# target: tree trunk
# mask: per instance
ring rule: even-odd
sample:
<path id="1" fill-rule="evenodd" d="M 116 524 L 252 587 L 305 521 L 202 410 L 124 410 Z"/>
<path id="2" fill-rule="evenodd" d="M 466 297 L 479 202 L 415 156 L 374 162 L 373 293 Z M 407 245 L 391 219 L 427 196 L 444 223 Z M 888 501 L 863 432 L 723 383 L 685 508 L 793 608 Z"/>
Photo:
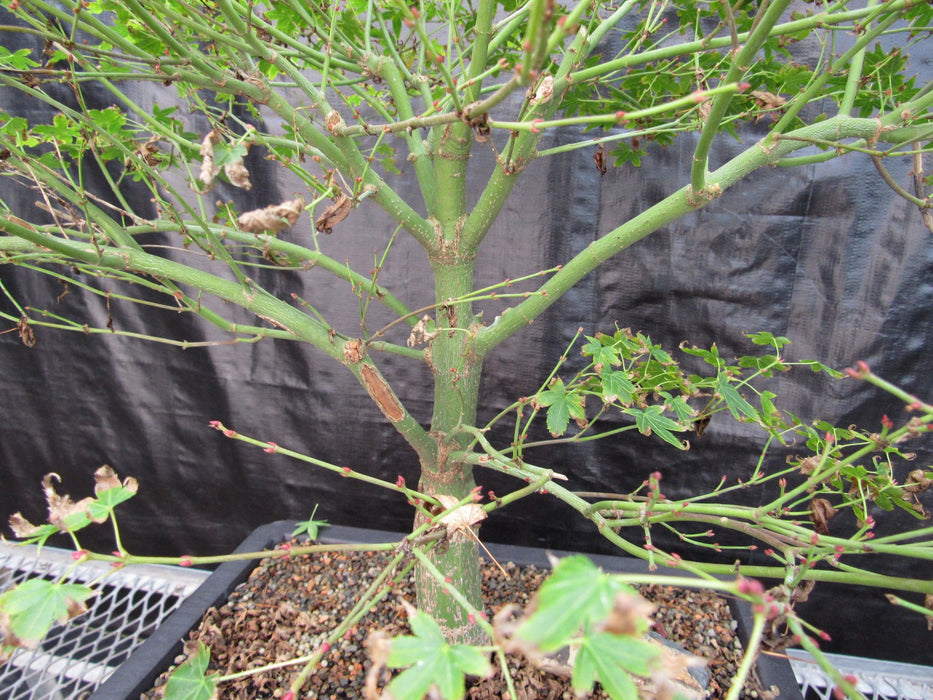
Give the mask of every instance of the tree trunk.
<path id="1" fill-rule="evenodd" d="M 482 362 L 471 350 L 478 322 L 469 303 L 447 303 L 448 300 L 459 299 L 472 292 L 474 268 L 472 255 L 462 260 L 454 242 L 453 248 L 443 244 L 444 253 L 432 262 L 436 283 L 436 298 L 439 305 L 436 315 L 438 334 L 425 354 L 434 376 L 434 407 L 430 434 L 437 443 L 437 456 L 433 463 L 422 462 L 419 489 L 429 495 L 447 495 L 459 500 L 469 495 L 476 486 L 471 465 L 449 461 L 447 456 L 453 451 L 461 450 L 469 444 L 469 436 L 458 431 L 459 426 L 474 426 Z M 459 643 L 483 643 L 488 641 L 484 632 L 445 589 L 445 584 L 435 579 L 420 565 L 416 571 L 418 607 L 431 615 L 443 629 L 448 640 Z M 482 590 L 478 548 L 475 539 L 462 532 L 457 532 L 430 553 L 432 561 L 475 608 L 482 610 Z M 422 523 L 417 516 L 416 526 Z"/>

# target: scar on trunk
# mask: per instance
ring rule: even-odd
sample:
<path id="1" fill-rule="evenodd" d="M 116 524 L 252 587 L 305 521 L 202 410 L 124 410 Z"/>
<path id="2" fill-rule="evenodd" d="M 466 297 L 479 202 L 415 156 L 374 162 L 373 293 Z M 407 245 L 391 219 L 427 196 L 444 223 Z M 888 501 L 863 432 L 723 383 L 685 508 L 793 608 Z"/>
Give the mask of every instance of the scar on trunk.
<path id="1" fill-rule="evenodd" d="M 404 411 L 398 400 L 385 381 L 377 371 L 369 365 L 363 365 L 361 369 L 361 376 L 368 392 L 385 416 L 392 422 L 399 422 L 404 416 Z"/>

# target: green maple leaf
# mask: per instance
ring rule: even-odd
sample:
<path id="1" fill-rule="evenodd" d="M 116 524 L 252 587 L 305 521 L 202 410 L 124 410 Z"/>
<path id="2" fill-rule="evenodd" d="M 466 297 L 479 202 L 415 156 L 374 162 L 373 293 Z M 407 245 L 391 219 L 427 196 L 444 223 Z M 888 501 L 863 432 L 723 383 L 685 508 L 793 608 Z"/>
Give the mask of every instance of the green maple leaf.
<path id="1" fill-rule="evenodd" d="M 465 675 L 483 676 L 489 672 L 489 665 L 486 654 L 472 646 L 449 644 L 444 637 L 438 624 L 426 613 L 410 608 L 409 613 L 409 623 L 414 635 L 398 637 L 392 640 L 387 665 L 392 668 L 407 668 L 391 681 L 387 689 L 389 694 L 398 700 L 421 700 L 434 685 L 444 700 L 455 700 L 463 697 L 465 690 Z"/>
<path id="2" fill-rule="evenodd" d="M 136 491 L 127 488 L 123 486 L 117 486 L 105 490 L 98 493 L 96 501 L 90 505 L 88 512 L 90 516 L 95 522 L 99 522 L 113 516 L 113 512 L 116 506 L 132 498 L 136 495 Z"/>
<path id="3" fill-rule="evenodd" d="M 585 420 L 585 410 L 583 406 L 583 397 L 572 391 L 568 391 L 562 380 L 557 378 L 550 384 L 548 389 L 540 393 L 536 398 L 539 404 L 548 408 L 547 415 L 547 427 L 552 436 L 556 437 L 565 433 L 568 427 L 570 418 Z"/>
<path id="4" fill-rule="evenodd" d="M 605 367 L 600 376 L 602 384 L 603 400 L 610 400 L 613 396 L 623 405 L 630 405 L 635 400 L 633 398 L 637 391 L 635 386 L 630 380 L 626 372 L 619 370 L 612 370 Z"/>
<path id="5" fill-rule="evenodd" d="M 587 336 L 588 342 L 582 347 L 581 351 L 584 356 L 592 357 L 593 364 L 607 367 L 620 364 L 619 352 L 614 348 L 612 344 L 604 344 L 599 337 L 593 337 Z M 611 341 L 611 337 L 606 340 Z"/>
<path id="6" fill-rule="evenodd" d="M 164 700 L 211 700 L 216 697 L 217 682 L 211 677 L 206 674 L 210 658 L 210 652 L 207 646 L 199 641 L 197 652 L 193 655 L 173 672 L 165 686 Z"/>
<path id="7" fill-rule="evenodd" d="M 736 420 L 740 420 L 743 415 L 753 420 L 758 421 L 760 417 L 756 409 L 743 398 L 735 388 L 729 382 L 729 377 L 722 373 L 718 375 L 716 382 L 716 389 L 725 402 L 733 416 Z"/>
<path id="8" fill-rule="evenodd" d="M 298 522 L 291 536 L 293 538 L 306 534 L 311 541 L 317 540 L 319 533 L 319 528 L 328 526 L 327 520 L 315 520 L 314 518 L 318 505 L 316 504 L 309 519 L 305 521 Z"/>
<path id="9" fill-rule="evenodd" d="M 56 623 L 62 623 L 86 611 L 85 601 L 96 593 L 86 585 L 61 583 L 39 579 L 30 579 L 0 595 L 0 612 L 9 617 L 9 630 L 18 641 L 18 646 L 32 646 L 40 641 Z"/>
<path id="10" fill-rule="evenodd" d="M 591 691 L 597 679 L 612 700 L 635 700 L 639 697 L 638 688 L 631 675 L 649 676 L 653 666 L 660 654 L 659 650 L 644 639 L 607 633 L 584 636 L 575 659 L 572 680 L 573 689 L 579 693 Z"/>
<path id="11" fill-rule="evenodd" d="M 663 414 L 664 410 L 661 405 L 651 405 L 644 409 L 633 407 L 624 409 L 624 412 L 634 417 L 636 422 L 636 426 L 641 433 L 645 435 L 654 434 L 681 450 L 687 449 L 687 445 L 678 439 L 672 432 L 681 432 L 685 429 L 676 422 Z"/>
<path id="12" fill-rule="evenodd" d="M 547 652 L 559 649 L 567 644 L 583 627 L 605 619 L 612 608 L 617 594 L 623 592 L 635 595 L 634 589 L 603 572 L 585 556 L 573 555 L 562 559 L 538 591 L 538 606 L 535 612 L 525 620 L 516 632 L 518 637 L 534 644 L 542 651 Z"/>

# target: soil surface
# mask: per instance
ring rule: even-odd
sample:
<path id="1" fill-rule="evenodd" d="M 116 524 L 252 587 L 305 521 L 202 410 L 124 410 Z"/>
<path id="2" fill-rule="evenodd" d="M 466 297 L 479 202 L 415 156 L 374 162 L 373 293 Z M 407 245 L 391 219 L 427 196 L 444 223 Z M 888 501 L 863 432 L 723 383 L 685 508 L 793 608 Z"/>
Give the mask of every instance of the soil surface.
<path id="1" fill-rule="evenodd" d="M 383 553 L 350 552 L 264 560 L 220 609 L 211 609 L 190 637 L 211 646 L 211 669 L 228 674 L 311 653 L 352 608 L 360 592 L 379 574 L 389 558 Z M 724 697 L 743 654 L 727 601 L 714 593 L 654 585 L 640 589 L 643 597 L 657 605 L 653 630 L 707 661 L 711 675 L 708 698 Z M 400 595 L 414 602 L 414 588 L 410 583 L 400 586 L 332 648 L 303 688 L 302 700 L 352 700 L 365 697 L 363 687 L 370 664 L 364 642 L 371 631 L 379 628 L 390 635 L 410 633 Z M 505 604 L 527 605 L 548 571 L 504 563 L 508 578 L 492 563 L 484 566 L 484 594 L 489 618 Z M 524 660 L 509 658 L 519 700 L 574 700 L 569 680 L 541 671 Z M 222 700 L 280 699 L 297 667 L 293 666 L 222 683 L 218 693 Z M 498 673 L 487 679 L 468 679 L 468 697 L 472 700 L 501 700 L 507 696 Z M 742 698 L 764 700 L 772 696 L 753 679 L 745 687 Z M 166 673 L 142 700 L 158 699 Z M 593 697 L 607 697 L 598 687 Z"/>

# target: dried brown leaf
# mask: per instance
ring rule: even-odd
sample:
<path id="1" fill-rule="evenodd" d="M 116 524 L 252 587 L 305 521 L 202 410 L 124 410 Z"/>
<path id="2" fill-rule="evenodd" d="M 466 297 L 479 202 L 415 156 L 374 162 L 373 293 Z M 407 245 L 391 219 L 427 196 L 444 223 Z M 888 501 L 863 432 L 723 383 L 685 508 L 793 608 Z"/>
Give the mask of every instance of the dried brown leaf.
<path id="1" fill-rule="evenodd" d="M 778 121 L 784 105 L 786 103 L 786 99 L 772 93 L 764 91 L 752 91 L 748 94 L 754 100 L 757 107 L 763 110 L 767 110 L 771 112 L 771 120 L 774 122 Z M 756 122 L 760 120 L 762 115 L 758 114 L 755 118 Z"/>
<path id="2" fill-rule="evenodd" d="M 622 591 L 616 595 L 613 606 L 606 619 L 601 626 L 602 630 L 612 634 L 621 635 L 636 635 L 641 634 L 648 628 L 650 615 L 655 611 L 655 606 L 640 596 Z"/>
<path id="3" fill-rule="evenodd" d="M 798 467 L 801 473 L 805 475 L 809 475 L 814 473 L 819 465 L 820 461 L 819 457 L 811 456 L 801 460 Z"/>
<path id="4" fill-rule="evenodd" d="M 364 689 L 366 700 L 377 700 L 379 696 L 379 680 L 386 668 L 387 661 L 391 650 L 391 636 L 383 630 L 377 629 L 370 632 L 364 643 L 372 663 L 366 674 Z"/>
<path id="5" fill-rule="evenodd" d="M 202 163 L 198 179 L 202 184 L 202 192 L 210 191 L 213 187 L 215 178 L 220 171 L 220 167 L 215 163 L 214 148 L 222 136 L 215 130 L 211 130 L 203 140 L 199 152 L 202 159 Z M 244 164 L 241 156 L 223 165 L 224 172 L 232 185 L 250 191 L 252 187 L 249 177 L 249 173 Z M 251 145 L 251 141 L 245 141 L 246 150 Z"/>
<path id="6" fill-rule="evenodd" d="M 88 610 L 87 605 L 83 602 L 67 596 L 66 601 L 67 618 L 59 621 L 62 623 L 83 614 Z"/>
<path id="7" fill-rule="evenodd" d="M 758 91 L 756 90 L 749 93 L 759 107 L 767 109 L 777 109 L 781 107 L 786 103 L 786 99 L 772 93 L 765 91 Z"/>
<path id="8" fill-rule="evenodd" d="M 607 168 L 604 147 L 602 143 L 600 143 L 598 148 L 593 157 L 597 168 L 601 175 L 603 175 L 607 172 Z"/>
<path id="9" fill-rule="evenodd" d="M 908 475 L 907 483 L 905 484 L 904 489 L 907 493 L 915 494 L 923 492 L 933 486 L 933 479 L 926 477 L 926 472 L 922 469 L 917 469 L 911 471 Z"/>
<path id="10" fill-rule="evenodd" d="M 816 581 L 810 580 L 806 580 L 799 583 L 791 592 L 791 601 L 795 602 L 806 602 L 809 598 L 809 596 L 815 586 Z"/>
<path id="11" fill-rule="evenodd" d="M 92 497 L 88 497 L 76 502 L 72 501 L 69 495 L 59 495 L 54 488 L 53 481 L 60 481 L 59 475 L 55 473 L 50 473 L 45 475 L 42 482 L 48 506 L 49 517 L 47 522 L 63 530 L 67 530 L 65 522 L 68 517 L 76 513 L 88 513 L 91 504 L 96 500 Z M 96 522 L 104 522 L 106 518 L 102 520 L 98 519 Z"/>
<path id="12" fill-rule="evenodd" d="M 548 102 L 552 99 L 554 90 L 554 77 L 546 74 L 539 84 L 531 100 L 531 104 L 544 104 Z"/>
<path id="13" fill-rule="evenodd" d="M 108 465 L 104 465 L 95 472 L 95 494 L 98 494 L 109 489 L 122 486 L 132 493 L 138 492 L 138 481 L 134 478 L 128 477 L 121 482 L 115 471 Z"/>
<path id="14" fill-rule="evenodd" d="M 95 481 L 95 494 L 121 485 L 119 478 L 113 469 L 108 465 L 103 465 L 94 473 Z"/>
<path id="15" fill-rule="evenodd" d="M 349 197 L 345 193 L 341 192 L 336 201 L 327 207 L 324 212 L 315 220 L 315 229 L 319 232 L 330 234 L 334 226 L 346 219 L 352 208 L 352 203 Z"/>
<path id="16" fill-rule="evenodd" d="M 827 499 L 820 498 L 816 498 L 811 501 L 810 507 L 811 511 L 810 518 L 819 534 L 825 535 L 829 534 L 828 521 L 838 512 Z"/>
<path id="17" fill-rule="evenodd" d="M 213 188 L 214 177 L 218 174 L 219 168 L 215 166 L 214 154 L 213 149 L 214 145 L 219 139 L 219 135 L 216 130 L 212 130 L 204 137 L 198 154 L 203 158 L 198 180 L 204 185 L 204 191 L 208 191 Z"/>
<path id="18" fill-rule="evenodd" d="M 441 522 L 446 526 L 449 537 L 458 531 L 464 532 L 469 529 L 472 535 L 471 527 L 487 517 L 486 513 L 478 504 L 469 503 L 460 506 L 441 518 Z M 461 500 L 447 495 L 438 495 L 437 499 L 445 510 L 454 506 Z"/>
<path id="19" fill-rule="evenodd" d="M 305 202 L 301 197 L 275 205 L 271 205 L 261 209 L 251 210 L 240 215 L 237 221 L 241 229 L 248 233 L 261 233 L 265 232 L 276 233 L 295 224 L 303 210 Z"/>
<path id="20" fill-rule="evenodd" d="M 27 317 L 22 317 L 18 323 L 18 331 L 22 342 L 29 348 L 35 347 L 37 341 L 33 330 L 29 324 Z"/>
<path id="21" fill-rule="evenodd" d="M 19 648 L 33 648 L 38 644 L 34 640 L 31 644 L 28 640 L 22 640 L 13 633 L 11 627 L 11 619 L 8 614 L 0 612 L 0 666 Z"/>
<path id="22" fill-rule="evenodd" d="M 252 189 L 252 185 L 249 178 L 249 172 L 243 164 L 243 158 L 241 157 L 229 163 L 225 164 L 224 169 L 225 174 L 233 185 L 248 191 Z"/>
<path id="23" fill-rule="evenodd" d="M 429 343 L 440 333 L 436 330 L 430 333 L 427 329 L 432 320 L 429 315 L 424 315 L 413 328 L 406 343 L 408 347 L 413 348 L 418 345 Z"/>
<path id="24" fill-rule="evenodd" d="M 649 682 L 635 677 L 636 684 L 641 688 L 642 697 L 653 697 L 657 700 L 676 697 L 697 699 L 706 697 L 705 690 L 690 673 L 688 669 L 707 665 L 705 660 L 685 650 L 666 644 L 656 637 L 649 635 L 644 639 L 657 646 L 660 651 L 659 662 Z"/>
<path id="25" fill-rule="evenodd" d="M 10 517 L 9 522 L 10 527 L 16 537 L 20 539 L 28 538 L 37 533 L 41 528 L 33 524 L 24 517 L 20 512 L 16 512 Z"/>
<path id="26" fill-rule="evenodd" d="M 147 166 L 156 166 L 162 159 L 160 152 L 156 145 L 160 140 L 161 136 L 154 135 L 145 142 L 138 145 L 135 151 L 135 155 L 139 157 Z M 132 167 L 132 158 L 127 158 L 125 162 L 125 167 Z"/>

